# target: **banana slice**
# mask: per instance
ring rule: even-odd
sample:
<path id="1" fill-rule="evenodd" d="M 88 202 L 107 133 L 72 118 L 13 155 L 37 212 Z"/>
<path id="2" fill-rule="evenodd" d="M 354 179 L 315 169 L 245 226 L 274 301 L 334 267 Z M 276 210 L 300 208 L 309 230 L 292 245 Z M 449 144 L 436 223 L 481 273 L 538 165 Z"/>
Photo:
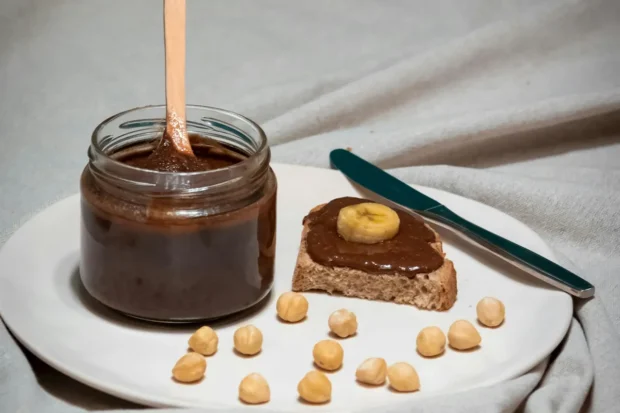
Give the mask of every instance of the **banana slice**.
<path id="1" fill-rule="evenodd" d="M 339 234 L 347 241 L 367 244 L 372 244 L 393 238 L 398 233 L 400 222 L 398 214 L 392 209 L 384 205 L 376 203 L 361 203 L 342 208 L 339 212 L 337 223 L 337 229 Z"/>

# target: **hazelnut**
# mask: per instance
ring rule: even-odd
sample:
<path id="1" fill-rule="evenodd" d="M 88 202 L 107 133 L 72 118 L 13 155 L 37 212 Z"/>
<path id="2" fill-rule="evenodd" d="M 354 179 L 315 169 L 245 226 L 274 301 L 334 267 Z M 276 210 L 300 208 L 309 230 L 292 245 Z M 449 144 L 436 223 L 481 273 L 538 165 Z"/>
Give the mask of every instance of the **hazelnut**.
<path id="1" fill-rule="evenodd" d="M 331 371 L 336 370 L 341 367 L 343 360 L 344 353 L 340 344 L 333 340 L 322 340 L 315 344 L 313 351 L 314 362 L 320 367 L 326 370 L 330 370 Z"/>
<path id="2" fill-rule="evenodd" d="M 317 371 L 312 371 L 307 373 L 298 384 L 297 389 L 300 397 L 304 400 L 311 403 L 325 403 L 331 399 L 332 386 L 330 381 L 324 373 Z"/>
<path id="3" fill-rule="evenodd" d="M 308 309 L 308 300 L 301 294 L 293 292 L 286 292 L 281 294 L 277 301 L 276 307 L 278 316 L 283 320 L 289 322 L 297 322 L 302 320 L 306 317 Z"/>
<path id="4" fill-rule="evenodd" d="M 180 358 L 172 369 L 172 375 L 178 382 L 187 383 L 195 382 L 203 378 L 207 365 L 205 358 L 201 355 L 191 351 Z"/>
<path id="5" fill-rule="evenodd" d="M 245 377 L 240 383 L 238 391 L 239 391 L 239 398 L 244 402 L 250 404 L 259 404 L 268 402 L 270 399 L 270 389 L 268 384 L 264 377 L 257 373 L 252 373 Z"/>
<path id="6" fill-rule="evenodd" d="M 246 325 L 236 330 L 234 334 L 234 348 L 240 353 L 246 355 L 254 355 L 260 352 L 262 347 L 263 337 L 261 331 L 253 325 Z"/>
<path id="7" fill-rule="evenodd" d="M 481 341 L 481 336 L 473 325 L 469 321 L 463 320 L 456 320 L 450 327 L 448 333 L 448 338 L 450 346 L 458 350 L 465 350 L 473 348 L 479 345 Z"/>
<path id="8" fill-rule="evenodd" d="M 369 358 L 362 363 L 356 370 L 356 378 L 359 382 L 372 385 L 381 385 L 386 381 L 387 371 L 387 366 L 386 361 L 382 358 Z"/>
<path id="9" fill-rule="evenodd" d="M 214 354 L 217 350 L 218 344 L 218 337 L 214 330 L 207 326 L 203 326 L 196 331 L 190 338 L 188 341 L 188 345 L 192 350 L 205 356 L 209 356 Z"/>
<path id="10" fill-rule="evenodd" d="M 399 362 L 392 365 L 388 368 L 387 374 L 391 387 L 395 390 L 401 392 L 410 392 L 418 390 L 420 387 L 419 377 L 415 369 L 407 363 L 403 362 Z"/>
<path id="11" fill-rule="evenodd" d="M 348 337 L 353 335 L 356 333 L 358 325 L 356 315 L 352 312 L 345 309 L 341 309 L 336 311 L 331 314 L 328 320 L 328 324 L 331 331 L 338 336 L 342 338 Z"/>
<path id="12" fill-rule="evenodd" d="M 423 356 L 428 357 L 436 356 L 444 352 L 446 344 L 446 338 L 441 329 L 435 326 L 431 326 L 422 329 L 419 333 L 416 340 L 417 351 Z"/>
<path id="13" fill-rule="evenodd" d="M 481 324 L 490 327 L 496 327 L 503 323 L 505 315 L 505 305 L 499 300 L 492 297 L 485 297 L 479 301 L 476 307 L 477 317 Z"/>

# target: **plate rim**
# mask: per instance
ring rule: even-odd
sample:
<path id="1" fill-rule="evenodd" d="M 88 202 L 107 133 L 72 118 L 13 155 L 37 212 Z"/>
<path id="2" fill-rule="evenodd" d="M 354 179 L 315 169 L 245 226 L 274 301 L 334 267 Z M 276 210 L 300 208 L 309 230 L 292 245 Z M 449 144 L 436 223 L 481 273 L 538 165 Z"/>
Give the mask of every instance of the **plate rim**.
<path id="1" fill-rule="evenodd" d="M 128 388 L 117 388 L 112 384 L 108 385 L 88 375 L 77 373 L 66 367 L 53 356 L 50 356 L 23 338 L 19 331 L 4 317 L 3 304 L 0 296 L 0 317 L 11 334 L 29 351 L 48 365 L 65 375 L 87 386 L 120 399 L 146 406 L 154 407 L 183 408 L 196 406 L 191 403 L 184 403 L 179 400 L 173 403 L 169 397 L 162 397 L 150 395 L 146 398 L 140 391 L 136 392 Z M 568 307 L 566 312 L 571 311 L 562 328 L 563 334 L 555 340 L 551 350 L 540 352 L 540 356 L 531 358 L 532 360 L 510 374 L 498 375 L 471 386 L 464 386 L 454 390 L 438 391 L 426 393 L 420 393 L 418 399 L 436 397 L 449 394 L 455 394 L 479 388 L 492 386 L 521 376 L 548 362 L 548 357 L 561 343 L 565 338 L 573 318 L 574 308 L 574 302 L 568 294 L 560 290 L 556 290 L 557 293 L 566 297 Z M 552 260 L 557 261 L 556 255 L 552 249 L 536 231 L 520 220 L 494 207 L 484 203 L 443 189 L 430 187 L 406 182 L 406 184 L 418 189 L 448 193 L 452 196 L 465 199 L 492 209 L 506 219 L 516 222 L 528 230 L 537 240 L 545 250 L 545 255 Z M 6 246 L 11 243 L 18 232 L 52 208 L 64 203 L 69 203 L 80 196 L 79 192 L 74 193 L 49 204 L 32 214 L 11 233 L 0 248 L 0 257 L 4 251 Z M 282 168 L 304 169 L 324 173 L 339 173 L 333 169 L 291 164 L 271 162 L 271 167 L 275 170 Z M 219 403 L 201 407 L 207 411 L 233 407 L 228 405 L 224 406 Z M 321 411 L 332 411 L 328 404 Z M 281 409 L 268 409 L 273 412 L 285 412 Z"/>

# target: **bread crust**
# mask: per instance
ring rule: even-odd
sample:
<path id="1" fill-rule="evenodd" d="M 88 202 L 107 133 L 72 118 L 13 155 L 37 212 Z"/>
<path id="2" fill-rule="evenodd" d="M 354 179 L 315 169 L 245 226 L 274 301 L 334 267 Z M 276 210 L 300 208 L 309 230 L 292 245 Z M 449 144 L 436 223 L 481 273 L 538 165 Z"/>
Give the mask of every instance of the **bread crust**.
<path id="1" fill-rule="evenodd" d="M 321 290 L 330 293 L 372 300 L 391 301 L 401 304 L 413 305 L 421 309 L 444 311 L 449 309 L 454 305 L 457 295 L 457 288 L 456 271 L 452 261 L 446 258 L 439 235 L 429 226 L 424 224 L 435 233 L 436 242 L 431 244 L 438 252 L 444 256 L 444 264 L 432 273 L 418 274 L 412 278 L 402 274 L 372 274 L 356 269 L 344 267 L 330 267 L 314 262 L 307 252 L 307 236 L 309 229 L 307 222 L 303 228 L 300 246 L 292 282 L 292 290 L 299 292 L 304 291 Z M 324 204 L 314 207 L 311 212 L 317 211 L 325 205 Z"/>

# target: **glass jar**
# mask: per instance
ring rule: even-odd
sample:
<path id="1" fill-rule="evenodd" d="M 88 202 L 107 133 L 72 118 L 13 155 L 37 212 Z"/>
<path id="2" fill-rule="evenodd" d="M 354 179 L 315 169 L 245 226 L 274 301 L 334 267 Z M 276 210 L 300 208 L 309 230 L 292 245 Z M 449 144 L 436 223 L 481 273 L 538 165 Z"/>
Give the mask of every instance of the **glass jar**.
<path id="1" fill-rule="evenodd" d="M 128 110 L 105 120 L 94 130 L 88 154 L 89 162 L 81 175 L 81 250 L 80 277 L 88 293 L 105 305 L 133 317 L 160 322 L 192 322 L 225 316 L 251 307 L 267 295 L 273 283 L 276 231 L 276 177 L 269 166 L 270 152 L 265 134 L 259 126 L 247 118 L 221 109 L 189 105 L 186 110 L 188 131 L 196 154 L 217 148 L 225 149 L 237 157 L 235 162 L 212 170 L 197 172 L 161 172 L 130 166 L 125 160 L 153 150 L 165 129 L 165 106 L 151 106 Z"/>

